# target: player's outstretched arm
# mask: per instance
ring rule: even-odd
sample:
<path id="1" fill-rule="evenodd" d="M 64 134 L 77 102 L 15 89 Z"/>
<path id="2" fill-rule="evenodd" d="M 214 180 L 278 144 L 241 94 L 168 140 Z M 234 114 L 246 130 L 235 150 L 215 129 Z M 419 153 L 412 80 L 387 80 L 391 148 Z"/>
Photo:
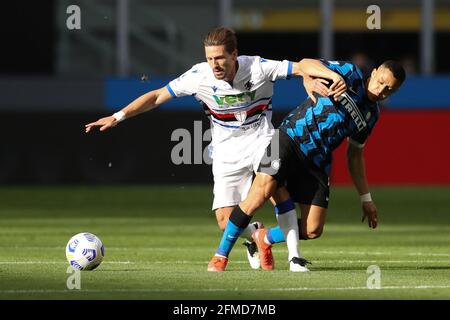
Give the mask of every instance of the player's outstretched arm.
<path id="1" fill-rule="evenodd" d="M 363 222 L 367 216 L 369 227 L 376 228 L 378 223 L 377 214 L 377 209 L 375 205 L 370 196 L 368 182 L 366 176 L 365 169 L 365 165 L 363 151 L 363 147 L 357 147 L 350 143 L 348 143 L 346 157 L 347 155 L 347 164 L 351 177 L 356 188 L 361 198 L 363 212 L 362 219 Z"/>
<path id="2" fill-rule="evenodd" d="M 293 63 L 293 69 L 292 73 L 303 77 L 307 76 L 328 79 L 332 81 L 332 84 L 329 89 L 328 94 L 329 96 L 333 96 L 336 100 L 340 95 L 346 91 L 347 87 L 345 81 L 341 75 L 331 70 L 322 64 L 319 60 L 305 58 L 297 63 Z"/>
<path id="3" fill-rule="evenodd" d="M 100 126 L 99 130 L 104 131 L 115 126 L 120 122 L 126 119 L 155 108 L 164 103 L 170 100 L 172 96 L 166 87 L 164 87 L 159 89 L 151 91 L 139 97 L 132 102 L 120 111 L 110 116 L 102 118 L 94 122 L 85 125 L 85 132 L 88 133 L 93 129 Z"/>

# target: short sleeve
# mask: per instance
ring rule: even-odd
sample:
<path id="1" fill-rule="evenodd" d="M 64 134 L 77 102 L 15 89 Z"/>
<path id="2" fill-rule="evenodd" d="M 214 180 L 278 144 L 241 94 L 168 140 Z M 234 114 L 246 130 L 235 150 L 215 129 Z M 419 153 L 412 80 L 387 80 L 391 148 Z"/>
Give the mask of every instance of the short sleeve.
<path id="1" fill-rule="evenodd" d="M 357 134 L 352 136 L 348 138 L 348 142 L 354 146 L 358 148 L 363 148 L 365 145 L 368 135 L 367 134 L 363 136 L 363 135 L 359 133 Z"/>
<path id="2" fill-rule="evenodd" d="M 368 128 L 362 131 L 356 133 L 352 135 L 348 138 L 348 142 L 358 148 L 362 148 L 365 146 L 366 142 L 372 131 L 373 127 L 372 125 L 372 127 L 368 127 Z"/>
<path id="3" fill-rule="evenodd" d="M 292 75 L 292 71 L 293 63 L 292 61 L 285 60 L 281 61 L 259 58 L 259 63 L 263 74 L 265 78 L 271 81 L 275 81 L 281 79 L 290 79 Z"/>
<path id="4" fill-rule="evenodd" d="M 192 95 L 194 95 L 197 93 L 200 83 L 200 82 L 203 77 L 203 73 L 201 65 L 196 65 L 177 78 L 168 83 L 166 86 L 173 98 Z"/>

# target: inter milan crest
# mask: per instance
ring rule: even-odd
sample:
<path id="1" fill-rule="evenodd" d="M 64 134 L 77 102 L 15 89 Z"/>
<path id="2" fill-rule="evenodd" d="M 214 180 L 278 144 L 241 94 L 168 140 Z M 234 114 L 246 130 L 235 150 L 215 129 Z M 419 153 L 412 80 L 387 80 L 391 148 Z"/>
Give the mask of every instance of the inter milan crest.
<path id="1" fill-rule="evenodd" d="M 244 85 L 244 88 L 249 91 L 250 91 L 251 87 L 252 89 L 253 84 L 251 80 L 247 81 Z"/>

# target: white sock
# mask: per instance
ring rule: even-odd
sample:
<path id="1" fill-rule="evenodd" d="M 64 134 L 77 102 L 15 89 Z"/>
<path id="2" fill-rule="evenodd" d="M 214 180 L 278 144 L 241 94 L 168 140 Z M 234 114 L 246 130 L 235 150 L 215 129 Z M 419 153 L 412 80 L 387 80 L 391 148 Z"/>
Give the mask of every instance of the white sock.
<path id="1" fill-rule="evenodd" d="M 252 235 L 253 233 L 256 229 L 255 225 L 252 223 L 250 223 L 244 230 L 241 234 L 240 237 L 245 238 L 249 241 L 252 242 L 253 240 Z"/>
<path id="2" fill-rule="evenodd" d="M 277 217 L 278 224 L 283 232 L 285 237 L 288 249 L 288 262 L 294 257 L 300 257 L 298 246 L 299 232 L 298 228 L 297 215 L 295 209 L 289 211 L 282 214 L 278 214 Z"/>

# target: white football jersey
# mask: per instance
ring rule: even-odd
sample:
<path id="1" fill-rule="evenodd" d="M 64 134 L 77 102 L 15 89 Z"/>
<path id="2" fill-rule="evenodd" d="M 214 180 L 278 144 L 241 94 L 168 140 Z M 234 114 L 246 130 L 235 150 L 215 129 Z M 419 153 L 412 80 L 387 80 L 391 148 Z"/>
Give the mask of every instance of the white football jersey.
<path id="1" fill-rule="evenodd" d="M 237 162 L 244 157 L 249 156 L 253 153 L 256 147 L 260 147 L 262 141 L 266 141 L 275 133 L 271 122 L 272 108 L 273 82 L 279 79 L 289 79 L 292 72 L 292 62 L 286 60 L 280 61 L 269 60 L 256 56 L 238 56 L 238 69 L 232 84 L 226 81 L 216 79 L 211 68 L 207 62 L 196 64 L 189 70 L 179 77 L 170 82 L 167 87 L 173 97 L 192 95 L 203 104 L 204 110 L 211 120 L 212 138 L 209 148 L 211 157 L 226 162 Z"/>

